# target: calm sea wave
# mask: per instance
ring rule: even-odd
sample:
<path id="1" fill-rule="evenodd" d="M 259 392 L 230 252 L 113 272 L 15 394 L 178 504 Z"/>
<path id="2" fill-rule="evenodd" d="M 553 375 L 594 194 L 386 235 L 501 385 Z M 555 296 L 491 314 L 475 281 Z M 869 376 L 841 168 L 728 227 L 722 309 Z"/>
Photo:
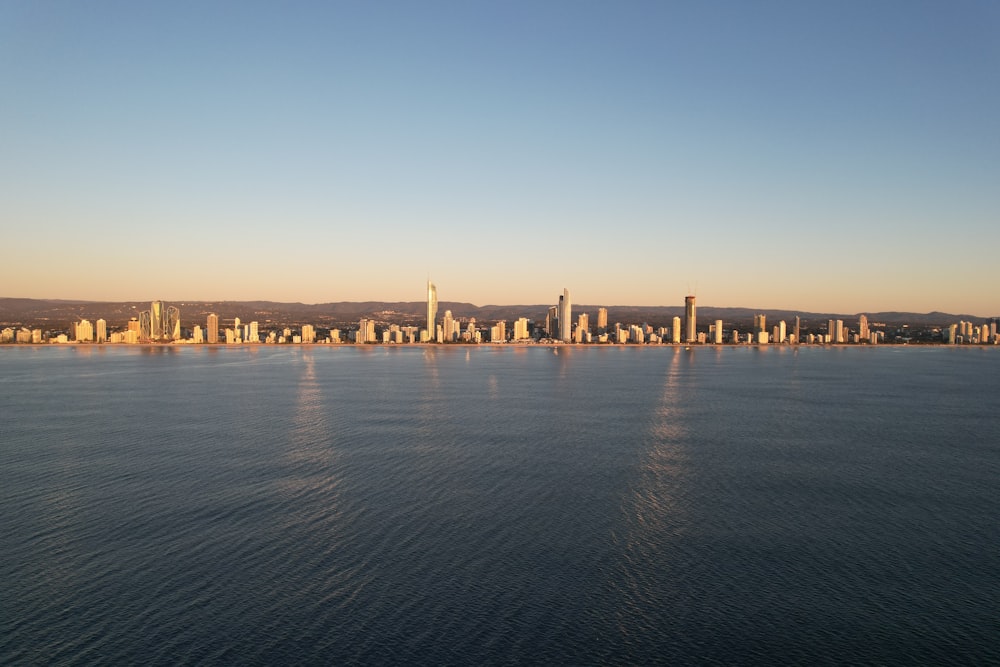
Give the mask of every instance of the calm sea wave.
<path id="1" fill-rule="evenodd" d="M 0 349 L 0 523 L 0 664 L 573 664 L 1000 663 L 1000 350 L 977 348 L 706 348 L 344 347 L 136 348 L 11 346 Z"/>

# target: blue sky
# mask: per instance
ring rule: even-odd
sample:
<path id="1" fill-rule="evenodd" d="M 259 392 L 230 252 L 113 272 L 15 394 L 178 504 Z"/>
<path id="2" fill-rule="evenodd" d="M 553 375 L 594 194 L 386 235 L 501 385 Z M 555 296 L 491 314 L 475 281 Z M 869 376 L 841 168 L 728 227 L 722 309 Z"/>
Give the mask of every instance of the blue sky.
<path id="1" fill-rule="evenodd" d="M 554 303 L 565 286 L 579 304 L 678 305 L 690 288 L 704 305 L 844 312 L 899 310 L 1000 314 L 996 258 L 1000 232 L 1000 4 L 993 2 L 546 2 L 258 3 L 0 2 L 0 215 L 5 296 L 98 299 L 266 299 L 283 301 L 420 300 L 429 274 L 443 299 L 477 303 Z"/>

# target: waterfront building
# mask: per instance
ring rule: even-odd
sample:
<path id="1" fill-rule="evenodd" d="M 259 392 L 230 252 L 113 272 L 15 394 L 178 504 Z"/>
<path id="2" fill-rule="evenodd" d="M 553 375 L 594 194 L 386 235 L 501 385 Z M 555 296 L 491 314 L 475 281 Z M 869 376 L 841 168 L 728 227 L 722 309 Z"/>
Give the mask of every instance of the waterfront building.
<path id="1" fill-rule="evenodd" d="M 716 320 L 714 326 L 714 335 L 713 342 L 718 345 L 723 343 L 724 330 L 723 329 L 723 320 Z"/>
<path id="2" fill-rule="evenodd" d="M 219 319 L 217 313 L 209 313 L 207 317 L 207 343 L 214 344 L 219 342 Z"/>
<path id="3" fill-rule="evenodd" d="M 359 327 L 355 334 L 355 342 L 359 344 L 372 343 L 377 342 L 375 327 L 375 321 L 366 318 L 362 318 L 359 323 Z"/>
<path id="4" fill-rule="evenodd" d="M 436 331 L 436 317 L 438 305 L 436 287 L 429 279 L 427 285 L 427 326 L 428 338 L 433 338 Z"/>
<path id="5" fill-rule="evenodd" d="M 528 319 L 523 317 L 518 319 L 514 323 L 514 332 L 513 341 L 526 340 L 530 339 Z"/>
<path id="6" fill-rule="evenodd" d="M 843 324 L 843 320 L 838 319 L 835 323 L 835 335 L 834 342 L 841 344 L 845 342 L 845 332 Z"/>
<path id="7" fill-rule="evenodd" d="M 753 331 L 755 336 L 758 337 L 761 332 L 766 332 L 766 314 L 755 314 L 753 318 Z"/>
<path id="8" fill-rule="evenodd" d="M 247 342 L 254 343 L 260 343 L 259 330 L 259 326 L 257 321 L 251 321 L 248 330 L 248 334 L 246 338 Z"/>
<path id="9" fill-rule="evenodd" d="M 193 337 L 192 339 L 195 344 L 200 344 L 204 342 L 204 337 L 202 327 L 199 325 L 195 325 L 193 329 Z"/>
<path id="10" fill-rule="evenodd" d="M 597 332 L 600 334 L 606 332 L 607 328 L 607 308 L 603 307 L 598 308 L 597 323 Z"/>
<path id="11" fill-rule="evenodd" d="M 589 325 L 589 314 L 585 313 L 581 313 L 578 317 L 577 329 L 582 331 L 584 333 L 589 333 L 590 330 Z"/>
<path id="12" fill-rule="evenodd" d="M 776 342 L 781 343 L 785 343 L 787 336 L 787 331 L 786 322 L 782 319 L 777 326 L 777 338 Z"/>
<path id="13" fill-rule="evenodd" d="M 696 333 L 697 329 L 696 324 L 696 298 L 693 294 L 685 297 L 685 320 L 684 324 L 685 342 L 697 342 L 697 338 Z"/>
<path id="14" fill-rule="evenodd" d="M 868 341 L 870 337 L 869 323 L 866 315 L 862 313 L 859 317 L 859 327 L 858 334 L 861 341 Z"/>
<path id="15" fill-rule="evenodd" d="M 96 320 L 96 342 L 101 343 L 107 342 L 108 338 L 107 331 L 107 322 L 103 318 Z"/>
<path id="16" fill-rule="evenodd" d="M 446 310 L 444 314 L 442 325 L 444 336 L 444 342 L 451 342 L 455 341 L 454 328 L 455 323 L 453 319 L 452 313 L 450 310 Z"/>
<path id="17" fill-rule="evenodd" d="M 795 339 L 794 341 L 797 345 L 800 341 L 800 317 L 796 315 L 794 323 L 794 337 Z"/>
<path id="18" fill-rule="evenodd" d="M 672 322 L 671 343 L 678 344 L 682 342 L 681 337 L 682 333 L 681 322 L 681 318 L 678 316 L 674 316 Z"/>
<path id="19" fill-rule="evenodd" d="M 93 325 L 90 321 L 83 319 L 75 326 L 75 340 L 79 342 L 90 342 L 94 340 L 94 330 Z"/>
<path id="20" fill-rule="evenodd" d="M 301 336 L 304 343 L 315 343 L 316 339 L 316 334 L 314 326 L 310 324 L 306 324 L 302 326 L 301 332 Z"/>
<path id="21" fill-rule="evenodd" d="M 549 338 L 556 338 L 558 333 L 558 306 L 552 306 L 547 309 L 545 324 L 545 335 Z"/>
<path id="22" fill-rule="evenodd" d="M 560 296 L 558 307 L 559 339 L 565 342 L 570 342 L 572 332 L 571 311 L 572 309 L 569 288 L 564 288 L 563 295 Z"/>

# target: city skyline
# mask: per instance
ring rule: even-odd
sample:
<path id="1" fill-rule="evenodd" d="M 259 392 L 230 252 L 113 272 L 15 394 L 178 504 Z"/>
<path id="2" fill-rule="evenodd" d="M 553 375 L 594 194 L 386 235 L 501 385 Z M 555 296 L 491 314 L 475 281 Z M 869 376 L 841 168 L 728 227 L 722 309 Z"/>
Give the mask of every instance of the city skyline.
<path id="1" fill-rule="evenodd" d="M 447 308 L 439 325 L 435 317 L 438 304 L 436 285 L 427 280 L 426 318 L 423 328 L 412 324 L 413 314 L 385 310 L 342 328 L 326 315 L 327 326 L 318 328 L 310 322 L 289 326 L 289 322 L 267 317 L 262 328 L 258 318 L 244 322 L 239 314 L 224 320 L 233 324 L 223 330 L 226 345 L 329 343 L 380 344 L 524 343 L 724 345 L 875 344 L 888 342 L 993 345 L 1000 343 L 997 329 L 1000 317 L 978 323 L 962 320 L 939 327 L 893 327 L 884 322 L 870 323 L 867 314 L 858 314 L 856 328 L 836 317 L 800 336 L 802 318 L 795 314 L 791 329 L 783 318 L 768 332 L 766 313 L 753 313 L 750 331 L 741 330 L 747 317 L 726 320 L 719 318 L 701 330 L 697 329 L 696 296 L 686 295 L 682 315 L 656 325 L 648 321 L 618 322 L 608 328 L 608 308 L 597 306 L 597 328 L 591 329 L 589 312 L 579 313 L 574 324 L 569 288 L 564 288 L 556 306 L 549 306 L 542 321 L 515 316 L 511 330 L 507 326 L 510 317 L 483 318 L 456 316 Z M 219 335 L 220 316 L 215 312 L 201 312 L 206 324 L 182 328 L 180 308 L 159 300 L 151 302 L 149 310 L 139 312 L 109 332 L 108 321 L 101 316 L 94 324 L 87 317 L 73 318 L 67 329 L 27 327 L 22 321 L 17 328 L 6 326 L 0 331 L 0 343 L 9 343 L 214 344 L 223 342 Z"/>
<path id="2" fill-rule="evenodd" d="M 410 276 L 430 273 L 454 301 L 484 304 L 550 303 L 550 285 L 569 284 L 590 303 L 668 305 L 685 292 L 717 305 L 844 313 L 949 311 L 991 316 L 997 308 L 995 250 L 1000 244 L 1000 131 L 1000 88 L 994 85 L 1000 56 L 1000 5 L 972 0 L 939 5 L 894 1 L 810 6 L 790 2 L 693 4 L 567 2 L 435 5 L 307 3 L 294 13 L 277 6 L 221 3 L 210 6 L 22 3 L 8 6 L 0 30 L 0 104 L 3 243 L 4 292 L 12 297 L 120 301 L 206 299 L 320 303 L 363 300 L 418 301 Z"/>

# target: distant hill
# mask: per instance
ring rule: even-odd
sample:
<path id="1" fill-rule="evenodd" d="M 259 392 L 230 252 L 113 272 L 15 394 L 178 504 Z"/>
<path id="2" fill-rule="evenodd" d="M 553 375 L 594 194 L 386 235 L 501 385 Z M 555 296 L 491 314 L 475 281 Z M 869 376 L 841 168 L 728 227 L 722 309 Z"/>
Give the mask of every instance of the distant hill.
<path id="1" fill-rule="evenodd" d="M 322 327 L 350 327 L 363 318 L 371 318 L 381 322 L 418 325 L 426 319 L 426 304 L 422 302 L 336 302 L 313 304 L 259 301 L 169 301 L 180 309 L 182 326 L 204 322 L 208 313 L 216 312 L 223 324 L 238 317 L 245 322 L 256 320 L 265 324 L 285 324 L 292 327 L 307 322 Z M 71 321 L 105 319 L 112 328 L 122 327 L 128 320 L 149 308 L 149 302 L 107 302 L 0 297 L 0 326 L 25 326 L 47 329 L 65 329 Z M 726 328 L 746 328 L 756 313 L 766 313 L 769 325 L 785 320 L 789 327 L 797 315 L 805 326 L 825 326 L 828 319 L 841 319 L 854 325 L 858 314 L 831 313 L 728 307 L 699 306 L 697 313 L 700 326 L 721 318 Z M 475 305 L 470 303 L 441 301 L 439 305 L 439 319 L 447 309 L 458 319 L 476 318 L 477 322 L 489 324 L 501 319 L 509 322 L 521 317 L 537 322 L 543 320 L 550 305 Z M 683 317 L 684 306 L 620 306 L 608 305 L 608 324 L 646 323 L 656 326 L 668 326 L 674 316 Z M 946 326 L 961 320 L 981 322 L 986 318 L 966 314 L 887 312 L 868 312 L 869 321 L 895 326 L 907 325 L 922 328 Z M 596 326 L 598 305 L 573 304 L 574 319 L 579 313 L 589 313 L 592 327 Z"/>

